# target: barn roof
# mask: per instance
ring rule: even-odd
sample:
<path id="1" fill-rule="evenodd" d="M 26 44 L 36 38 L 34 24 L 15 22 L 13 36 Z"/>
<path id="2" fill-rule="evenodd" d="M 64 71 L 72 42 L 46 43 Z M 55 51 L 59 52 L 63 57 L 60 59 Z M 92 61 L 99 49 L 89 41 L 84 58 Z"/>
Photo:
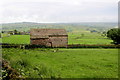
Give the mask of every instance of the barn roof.
<path id="1" fill-rule="evenodd" d="M 67 33 L 65 29 L 32 29 L 31 28 L 30 33 L 31 38 L 47 38 L 51 35 L 56 35 L 54 36 L 61 35 L 67 35 Z"/>

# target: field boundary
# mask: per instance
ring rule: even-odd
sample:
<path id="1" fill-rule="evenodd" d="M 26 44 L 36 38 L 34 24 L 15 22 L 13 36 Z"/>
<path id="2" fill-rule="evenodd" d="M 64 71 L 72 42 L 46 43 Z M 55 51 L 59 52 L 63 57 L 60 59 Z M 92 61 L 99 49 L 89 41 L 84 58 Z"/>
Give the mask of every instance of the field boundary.
<path id="1" fill-rule="evenodd" d="M 108 44 L 96 44 L 92 45 L 84 44 L 71 44 L 66 47 L 71 48 L 120 48 L 120 45 Z"/>
<path id="2" fill-rule="evenodd" d="M 115 44 L 108 45 L 104 44 L 98 45 L 99 44 L 94 45 L 82 44 L 70 44 L 65 47 L 52 47 L 53 48 L 120 48 L 120 45 L 113 45 Z M 51 47 L 47 47 L 43 45 L 38 45 L 24 44 L 12 44 L 4 43 L 0 43 L 0 44 L 2 47 L 3 48 L 24 48 L 22 49 L 26 48 L 24 49 L 31 48 L 51 48 Z"/>

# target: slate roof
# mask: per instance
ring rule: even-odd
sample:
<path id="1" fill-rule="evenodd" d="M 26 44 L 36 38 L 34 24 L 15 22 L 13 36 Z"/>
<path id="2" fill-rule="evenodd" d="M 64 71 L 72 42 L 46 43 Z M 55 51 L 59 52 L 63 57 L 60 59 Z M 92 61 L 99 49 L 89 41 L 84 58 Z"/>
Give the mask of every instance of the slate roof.
<path id="1" fill-rule="evenodd" d="M 30 33 L 31 38 L 49 38 L 50 35 L 55 35 L 53 36 L 62 35 L 67 35 L 67 33 L 65 29 L 32 29 L 31 28 Z"/>

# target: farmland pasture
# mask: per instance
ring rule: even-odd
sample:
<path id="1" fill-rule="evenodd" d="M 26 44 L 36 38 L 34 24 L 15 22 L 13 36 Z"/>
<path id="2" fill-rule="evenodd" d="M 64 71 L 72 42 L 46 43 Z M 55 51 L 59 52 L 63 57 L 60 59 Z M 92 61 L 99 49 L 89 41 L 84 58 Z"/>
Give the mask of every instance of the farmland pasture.
<path id="1" fill-rule="evenodd" d="M 112 40 L 111 40 L 106 37 L 100 35 L 102 34 L 98 33 L 92 33 L 88 32 L 84 31 L 86 32 L 74 32 L 68 33 L 68 44 L 111 44 Z M 12 35 L 9 37 L 3 37 L 2 40 L 3 43 L 7 43 L 20 44 L 30 44 L 30 35 Z"/>
<path id="2" fill-rule="evenodd" d="M 54 49 L 50 48 L 42 48 L 30 49 L 10 48 L 2 48 L 2 57 L 6 60 L 10 62 L 10 66 L 19 72 L 23 77 L 27 78 L 118 78 L 118 49 L 111 49 L 93 48 L 95 49 L 89 48 L 75 48 L 77 49 L 57 48 Z M 101 36 L 103 31 L 107 31 L 108 29 L 112 28 L 118 24 L 116 23 L 94 23 L 88 23 L 80 24 L 82 23 L 64 24 L 50 24 L 28 23 L 22 22 L 24 23 L 7 24 L 3 24 L 3 31 L 12 31 L 16 29 L 16 30 L 21 31 L 28 31 L 29 33 L 30 28 L 62 28 L 67 30 L 68 32 L 68 44 L 111 44 L 112 40 L 111 40 L 104 36 Z M 23 44 L 30 44 L 30 35 L 11 35 L 9 36 L 8 34 L 4 33 L 0 39 L 1 42 L 2 40 L 2 43 Z M 98 32 L 95 32 L 91 33 L 91 30 L 95 30 Z"/>
<path id="3" fill-rule="evenodd" d="M 58 77 L 63 78 L 117 78 L 118 76 L 118 49 L 50 49 L 46 48 L 40 49 L 42 48 L 34 49 L 29 49 L 31 50 L 23 49 L 7 48 L 3 48 L 2 51 L 3 58 L 10 62 L 10 65 L 15 69 L 20 72 L 21 75 L 26 77 L 39 78 L 60 78 Z"/>
<path id="4" fill-rule="evenodd" d="M 2 43 L 6 43 L 19 44 L 29 44 L 30 42 L 30 36 L 28 35 L 12 35 L 9 37 L 3 37 L 2 39 Z"/>
<path id="5" fill-rule="evenodd" d="M 106 37 L 100 35 L 102 34 L 98 33 L 92 33 L 88 32 L 84 32 L 82 33 L 69 33 L 68 36 L 69 36 L 68 39 L 68 44 L 111 44 L 112 40 L 111 40 Z"/>

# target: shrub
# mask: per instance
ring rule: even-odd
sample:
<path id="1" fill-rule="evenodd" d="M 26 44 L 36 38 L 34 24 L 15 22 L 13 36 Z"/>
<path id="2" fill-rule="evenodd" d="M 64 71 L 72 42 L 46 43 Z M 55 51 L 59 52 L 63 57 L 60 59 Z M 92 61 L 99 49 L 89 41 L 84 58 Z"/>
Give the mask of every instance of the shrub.
<path id="1" fill-rule="evenodd" d="M 113 40 L 115 44 L 120 44 L 120 28 L 115 28 L 108 30 L 107 35 L 107 37 Z"/>

